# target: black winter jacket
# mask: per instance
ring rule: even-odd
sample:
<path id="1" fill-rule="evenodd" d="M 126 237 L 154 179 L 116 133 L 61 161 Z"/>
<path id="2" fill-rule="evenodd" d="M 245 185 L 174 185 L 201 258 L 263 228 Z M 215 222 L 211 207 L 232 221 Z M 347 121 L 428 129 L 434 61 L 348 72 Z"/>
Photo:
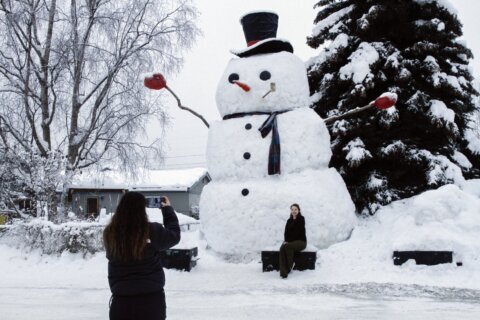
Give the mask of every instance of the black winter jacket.
<path id="1" fill-rule="evenodd" d="M 163 216 L 164 225 L 157 223 L 149 223 L 150 229 L 150 242 L 145 247 L 143 260 L 123 263 L 113 261 L 107 252 L 108 264 L 108 279 L 112 295 L 123 296 L 137 295 L 158 292 L 163 290 L 165 282 L 165 277 L 160 256 L 160 251 L 170 248 L 177 244 L 180 240 L 180 229 L 178 219 L 172 207 L 169 206 L 161 208 Z"/>
<path id="2" fill-rule="evenodd" d="M 306 237 L 305 224 L 305 220 L 303 216 L 299 214 L 295 220 L 291 217 L 288 219 L 285 228 L 284 237 L 284 241 L 289 242 L 297 240 L 307 241 Z"/>

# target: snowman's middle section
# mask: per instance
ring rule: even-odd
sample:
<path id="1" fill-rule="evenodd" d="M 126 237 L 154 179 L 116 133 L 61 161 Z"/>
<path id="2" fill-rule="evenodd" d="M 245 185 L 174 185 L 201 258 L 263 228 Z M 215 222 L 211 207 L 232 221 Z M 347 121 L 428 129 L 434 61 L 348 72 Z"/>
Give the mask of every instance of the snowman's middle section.
<path id="1" fill-rule="evenodd" d="M 211 125 L 209 133 L 207 152 L 207 159 L 210 175 L 214 181 L 229 179 L 262 178 L 268 176 L 268 158 L 272 132 L 263 139 L 258 129 L 269 115 L 247 115 L 242 117 L 216 122 Z M 298 172 L 308 169 L 327 169 L 331 154 L 329 133 L 322 120 L 313 110 L 306 108 L 299 108 L 277 115 L 277 121 L 281 150 L 281 174 L 286 174 Z"/>

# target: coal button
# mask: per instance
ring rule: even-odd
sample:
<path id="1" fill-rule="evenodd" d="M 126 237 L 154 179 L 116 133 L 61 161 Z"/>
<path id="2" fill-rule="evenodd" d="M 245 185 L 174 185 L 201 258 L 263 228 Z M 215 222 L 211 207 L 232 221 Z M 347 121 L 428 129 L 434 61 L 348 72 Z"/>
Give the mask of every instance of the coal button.
<path id="1" fill-rule="evenodd" d="M 243 196 L 247 196 L 249 194 L 249 190 L 245 188 L 245 189 L 242 190 L 242 194 Z"/>
<path id="2" fill-rule="evenodd" d="M 243 155 L 244 159 L 248 160 L 249 158 L 250 160 L 251 154 L 249 152 L 245 152 Z"/>
<path id="3" fill-rule="evenodd" d="M 253 126 L 249 123 L 248 122 L 245 126 L 246 131 L 247 130 L 250 130 L 252 127 Z"/>

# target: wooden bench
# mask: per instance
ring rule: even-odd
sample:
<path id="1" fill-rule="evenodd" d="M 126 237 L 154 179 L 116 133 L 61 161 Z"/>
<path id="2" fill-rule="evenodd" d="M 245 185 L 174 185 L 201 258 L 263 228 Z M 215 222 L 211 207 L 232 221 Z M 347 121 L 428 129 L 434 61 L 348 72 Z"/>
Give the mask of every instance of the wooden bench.
<path id="1" fill-rule="evenodd" d="M 300 270 L 298 271 L 309 270 L 314 270 L 316 262 L 316 251 L 303 251 L 299 252 L 295 252 L 294 257 L 294 270 Z M 275 271 L 279 271 L 279 251 L 261 251 L 262 266 L 263 272 Z"/>
<path id="2" fill-rule="evenodd" d="M 187 271 L 191 271 L 192 268 L 196 266 L 196 263 L 198 259 L 198 247 L 187 249 L 168 249 L 161 252 L 162 264 L 164 268 L 169 269 L 174 269 Z"/>
<path id="3" fill-rule="evenodd" d="M 452 263 L 453 259 L 453 251 L 393 251 L 393 259 L 394 265 L 401 265 L 407 261 L 411 259 L 415 260 L 417 265 L 434 265 L 446 263 Z M 457 262 L 457 266 L 461 266 L 462 264 L 461 262 Z"/>

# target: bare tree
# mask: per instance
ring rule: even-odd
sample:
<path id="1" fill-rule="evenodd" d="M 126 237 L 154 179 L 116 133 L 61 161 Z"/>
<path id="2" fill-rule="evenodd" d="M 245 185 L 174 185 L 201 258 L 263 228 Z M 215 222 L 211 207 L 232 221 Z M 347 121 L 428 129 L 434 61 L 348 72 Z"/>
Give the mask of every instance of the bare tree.
<path id="1" fill-rule="evenodd" d="M 182 53 L 191 46 L 199 32 L 194 23 L 198 13 L 189 0 L 170 0 L 166 1 L 144 0 L 74 0 L 66 1 L 46 0 L 0 0 L 0 128 L 0 143 L 7 152 L 15 146 L 32 155 L 38 155 L 45 159 L 55 159 L 60 163 L 65 159 L 65 174 L 60 177 L 66 183 L 79 170 L 104 162 L 111 162 L 124 168 L 134 168 L 152 152 L 160 154 L 161 144 L 159 140 L 147 145 L 140 140 L 147 120 L 153 117 L 164 120 L 166 116 L 161 104 L 148 101 L 140 81 L 142 73 L 156 68 L 172 72 L 178 71 L 182 63 Z M 51 199 L 55 190 L 49 190 Z"/>

